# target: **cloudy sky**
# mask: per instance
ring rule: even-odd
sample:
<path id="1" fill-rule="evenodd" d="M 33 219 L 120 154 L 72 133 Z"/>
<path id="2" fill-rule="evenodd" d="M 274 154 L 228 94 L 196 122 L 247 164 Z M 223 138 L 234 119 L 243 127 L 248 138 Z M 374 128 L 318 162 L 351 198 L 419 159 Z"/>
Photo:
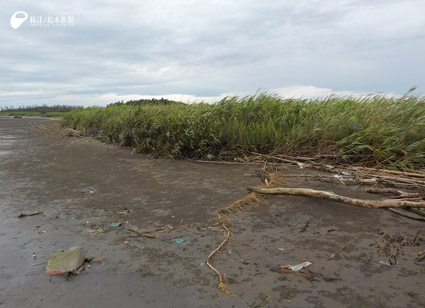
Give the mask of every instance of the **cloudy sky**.
<path id="1" fill-rule="evenodd" d="M 212 101 L 222 96 L 253 94 L 259 89 L 277 93 L 283 96 L 307 97 L 337 94 L 357 94 L 380 93 L 403 94 L 412 86 L 417 85 L 419 94 L 425 93 L 425 0 L 337 0 L 275 0 L 271 1 L 245 0 L 174 0 L 170 1 L 160 0 L 80 0 L 74 1 L 16 0 L 3 2 L 0 9 L 0 106 L 46 104 L 96 105 L 147 96 L 166 97 L 187 101 Z M 29 17 L 18 29 L 13 29 L 10 22 L 11 16 L 18 11 L 24 11 Z"/>

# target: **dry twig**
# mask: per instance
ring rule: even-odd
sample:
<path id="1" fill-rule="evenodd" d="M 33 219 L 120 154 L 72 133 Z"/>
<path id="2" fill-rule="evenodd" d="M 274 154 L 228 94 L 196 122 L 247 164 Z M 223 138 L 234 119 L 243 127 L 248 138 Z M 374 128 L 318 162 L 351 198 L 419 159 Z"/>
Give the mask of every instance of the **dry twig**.
<path id="1" fill-rule="evenodd" d="M 329 260 L 333 260 L 338 254 L 349 246 L 349 244 L 346 244 L 346 245 L 339 249 L 333 254 L 327 259 Z"/>

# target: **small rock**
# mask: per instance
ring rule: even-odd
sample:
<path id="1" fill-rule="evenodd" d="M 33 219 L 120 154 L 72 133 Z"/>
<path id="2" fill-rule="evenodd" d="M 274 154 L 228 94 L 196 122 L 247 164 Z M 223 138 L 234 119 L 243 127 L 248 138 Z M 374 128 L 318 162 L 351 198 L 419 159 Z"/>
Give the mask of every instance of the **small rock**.
<path id="1" fill-rule="evenodd" d="M 273 272 L 279 272 L 280 270 L 280 266 L 274 266 L 270 268 L 270 271 Z"/>
<path id="2" fill-rule="evenodd" d="M 279 281 L 283 281 L 288 280 L 286 279 L 288 278 L 283 275 L 279 276 L 278 279 Z"/>

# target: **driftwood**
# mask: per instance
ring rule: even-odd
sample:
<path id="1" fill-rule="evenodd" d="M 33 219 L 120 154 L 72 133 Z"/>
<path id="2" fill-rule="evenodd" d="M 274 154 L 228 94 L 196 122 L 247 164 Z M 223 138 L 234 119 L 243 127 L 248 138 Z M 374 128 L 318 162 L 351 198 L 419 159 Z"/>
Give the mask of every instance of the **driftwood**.
<path id="1" fill-rule="evenodd" d="M 331 192 L 302 188 L 288 188 L 282 187 L 270 188 L 254 187 L 250 186 L 247 188 L 249 191 L 253 191 L 260 194 L 278 194 L 309 197 L 314 197 L 322 199 L 327 199 L 333 201 L 341 202 L 352 205 L 367 208 L 388 208 L 411 207 L 425 207 L 425 201 L 418 201 L 398 200 L 394 199 L 378 200 L 366 200 L 342 196 Z"/>
<path id="2" fill-rule="evenodd" d="M 325 182 L 341 184 L 348 185 L 367 185 L 371 186 L 376 185 L 378 184 L 378 180 L 375 178 L 366 179 L 350 177 L 346 176 L 341 176 L 337 175 L 333 176 L 317 175 L 295 175 L 292 174 L 288 175 L 283 175 L 284 178 L 305 178 L 318 181 Z"/>
<path id="3" fill-rule="evenodd" d="M 221 161 L 205 160 L 187 159 L 188 161 L 196 163 L 214 164 L 223 165 L 261 165 L 264 163 L 260 162 L 252 162 L 234 161 Z"/>
<path id="4" fill-rule="evenodd" d="M 408 210 L 413 213 L 417 214 L 417 215 L 425 217 L 425 211 L 422 209 L 413 208 L 409 208 Z"/>
<path id="5" fill-rule="evenodd" d="M 83 136 L 83 133 L 77 130 L 75 130 L 70 128 L 66 128 L 64 129 L 68 131 L 68 136 L 71 137 L 78 137 Z"/>
<path id="6" fill-rule="evenodd" d="M 18 217 L 18 218 L 22 218 L 31 216 L 40 215 L 38 214 L 43 214 L 43 212 L 41 211 L 36 211 L 38 212 L 31 213 L 25 214 L 27 213 L 21 213 Z"/>
<path id="7" fill-rule="evenodd" d="M 377 183 L 383 183 L 392 185 L 396 186 L 413 187 L 425 187 L 425 182 L 423 179 L 422 174 L 418 173 L 413 173 L 380 169 L 365 168 L 355 167 L 338 167 L 330 165 L 313 162 L 308 162 L 310 163 L 302 165 L 306 168 L 312 168 L 327 172 L 346 175 L 351 177 L 354 179 L 366 179 L 373 180 Z M 394 175 L 387 175 L 389 174 L 396 174 Z M 412 177 L 407 177 L 410 175 Z M 410 178 L 415 177 L 417 178 Z"/>
<path id="8" fill-rule="evenodd" d="M 366 189 L 366 192 L 378 194 L 390 194 L 395 195 L 391 198 L 398 199 L 409 199 L 413 198 L 418 199 L 425 197 L 424 193 L 411 193 L 392 188 L 368 188 L 370 189 Z"/>
<path id="9" fill-rule="evenodd" d="M 410 172 L 400 171 L 391 170 L 383 169 L 377 169 L 365 167 L 348 167 L 348 169 L 354 170 L 362 172 L 366 171 L 370 172 L 374 172 L 391 174 L 405 176 L 423 178 L 425 178 L 425 173 Z"/>
<path id="10" fill-rule="evenodd" d="M 425 217 L 417 216 L 410 213 L 410 211 L 406 211 L 402 209 L 392 208 L 387 209 L 394 213 L 401 216 L 411 219 L 421 221 L 425 221 Z M 414 213 L 413 211 L 412 213 Z"/>

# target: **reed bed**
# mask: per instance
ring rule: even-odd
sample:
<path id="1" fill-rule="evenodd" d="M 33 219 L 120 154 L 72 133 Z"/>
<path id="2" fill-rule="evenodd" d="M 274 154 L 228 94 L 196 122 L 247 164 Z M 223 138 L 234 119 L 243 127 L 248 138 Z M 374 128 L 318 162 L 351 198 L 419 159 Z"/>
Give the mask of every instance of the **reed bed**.
<path id="1" fill-rule="evenodd" d="M 299 99 L 285 99 L 273 94 L 262 93 L 251 96 L 241 97 L 228 97 L 214 104 L 199 103 L 195 104 L 122 104 L 73 110 L 63 116 L 62 125 L 78 130 L 87 135 L 97 136 L 110 143 L 116 143 L 134 148 L 137 152 L 155 153 L 172 157 L 181 158 L 224 160 L 245 159 L 252 153 L 313 156 L 322 155 L 332 157 L 340 162 L 397 169 L 425 169 L 425 98 L 413 96 L 394 97 L 370 96 L 361 98 L 349 97 L 331 97 L 313 100 Z"/>

